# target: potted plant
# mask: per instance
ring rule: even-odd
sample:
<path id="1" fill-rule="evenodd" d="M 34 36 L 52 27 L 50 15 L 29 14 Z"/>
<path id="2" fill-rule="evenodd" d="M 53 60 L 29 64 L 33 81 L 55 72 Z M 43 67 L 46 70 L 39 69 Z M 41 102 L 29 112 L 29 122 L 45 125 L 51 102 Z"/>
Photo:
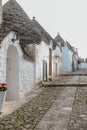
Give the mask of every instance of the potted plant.
<path id="1" fill-rule="evenodd" d="M 49 81 L 52 81 L 52 77 L 53 76 L 49 75 Z"/>
<path id="2" fill-rule="evenodd" d="M 2 113 L 2 111 L 5 100 L 7 88 L 6 87 L 7 84 L 5 83 L 0 83 L 0 113 Z"/>

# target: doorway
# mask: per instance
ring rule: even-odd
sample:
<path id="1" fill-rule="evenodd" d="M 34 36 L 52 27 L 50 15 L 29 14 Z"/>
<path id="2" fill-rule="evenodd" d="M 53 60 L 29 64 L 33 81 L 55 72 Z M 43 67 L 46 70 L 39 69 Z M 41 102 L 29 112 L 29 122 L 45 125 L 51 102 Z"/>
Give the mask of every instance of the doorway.
<path id="1" fill-rule="evenodd" d="M 6 100 L 14 100 L 19 99 L 19 58 L 18 60 L 19 56 L 18 58 L 18 52 L 15 46 L 11 45 L 10 45 L 7 51 L 7 55 L 6 68 L 6 77 L 7 89 L 7 93 Z"/>
<path id="2" fill-rule="evenodd" d="M 43 61 L 43 81 L 46 82 L 47 80 L 47 63 L 44 59 Z"/>

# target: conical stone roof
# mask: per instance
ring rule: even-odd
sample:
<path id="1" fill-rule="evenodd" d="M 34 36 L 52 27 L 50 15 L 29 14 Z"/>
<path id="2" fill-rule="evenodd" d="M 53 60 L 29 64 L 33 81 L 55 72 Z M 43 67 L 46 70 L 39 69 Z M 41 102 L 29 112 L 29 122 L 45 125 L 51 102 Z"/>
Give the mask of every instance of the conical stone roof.
<path id="1" fill-rule="evenodd" d="M 60 35 L 59 32 L 58 34 L 55 38 L 56 43 L 57 42 L 60 42 L 62 47 L 63 46 L 64 46 L 65 41 L 63 39 Z"/>
<path id="2" fill-rule="evenodd" d="M 42 37 L 42 39 L 45 38 L 49 43 L 52 39 L 53 40 L 49 33 L 40 25 L 38 21 L 35 21 L 37 20 L 33 18 L 32 21 L 33 25 L 38 29 Z"/>
<path id="3" fill-rule="evenodd" d="M 54 50 L 57 44 L 56 43 L 56 42 L 50 35 L 40 24 L 34 17 L 32 20 L 32 21 L 34 28 L 36 28 L 39 33 L 41 37 L 41 39 L 46 41 L 46 43 L 50 44 L 50 41 L 54 42 L 53 43 Z"/>
<path id="4" fill-rule="evenodd" d="M 21 45 L 24 44 L 36 43 L 39 44 L 41 40 L 40 36 L 37 31 L 33 28 L 32 23 L 29 17 L 28 16 L 19 4 L 14 0 L 9 0 L 3 7 L 3 21 L 1 31 L 3 32 L 0 36 L 3 36 L 0 39 L 0 40 L 4 40 L 3 39 L 10 31 L 14 31 L 18 33 L 20 36 L 20 43 Z"/>

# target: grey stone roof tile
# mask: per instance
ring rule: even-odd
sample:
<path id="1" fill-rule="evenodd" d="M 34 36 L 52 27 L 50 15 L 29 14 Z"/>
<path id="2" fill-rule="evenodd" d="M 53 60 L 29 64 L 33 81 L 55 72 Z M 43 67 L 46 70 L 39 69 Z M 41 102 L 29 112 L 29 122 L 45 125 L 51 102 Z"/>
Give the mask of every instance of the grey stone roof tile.
<path id="1" fill-rule="evenodd" d="M 37 29 L 41 37 L 41 39 L 46 41 L 46 43 L 50 44 L 50 41 L 53 41 L 54 48 L 54 50 L 57 44 L 56 42 L 50 35 L 39 23 L 35 18 L 32 19 L 33 27 L 36 28 L 36 31 Z"/>
<path id="2" fill-rule="evenodd" d="M 55 38 L 56 43 L 57 42 L 60 42 L 62 47 L 64 46 L 65 42 L 62 37 L 61 37 L 59 33 L 58 34 Z"/>
<path id="3" fill-rule="evenodd" d="M 41 42 L 41 38 L 39 32 L 38 34 L 37 30 L 34 29 L 31 21 L 27 14 L 25 12 L 19 4 L 14 0 L 9 0 L 3 7 L 3 20 L 2 24 L 0 28 L 0 43 L 3 39 L 10 31 L 14 31 L 20 35 L 20 44 L 22 47 L 22 49 L 24 45 L 25 47 L 25 44 L 32 44 L 30 43 L 34 44 L 33 43 L 39 44 Z"/>
<path id="4" fill-rule="evenodd" d="M 32 20 L 33 26 L 37 28 L 42 37 L 40 38 L 45 38 L 49 43 L 52 39 L 52 38 L 49 34 L 39 23 L 39 22 L 34 19 Z"/>

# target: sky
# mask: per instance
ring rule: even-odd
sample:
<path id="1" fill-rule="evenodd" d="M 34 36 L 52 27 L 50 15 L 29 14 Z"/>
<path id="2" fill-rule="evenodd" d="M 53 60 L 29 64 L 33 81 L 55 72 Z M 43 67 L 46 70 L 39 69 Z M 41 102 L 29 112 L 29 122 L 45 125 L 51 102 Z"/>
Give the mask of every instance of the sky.
<path id="1" fill-rule="evenodd" d="M 55 38 L 58 33 L 58 31 L 63 38 L 63 39 L 68 41 L 71 45 L 78 49 L 79 56 L 83 58 L 86 58 L 87 56 L 87 0 L 16 0 L 22 7 L 31 19 L 32 19 L 33 16 L 35 16 L 37 21 L 41 24 L 52 37 Z M 2 0 L 3 1 L 3 5 L 8 0 Z"/>

